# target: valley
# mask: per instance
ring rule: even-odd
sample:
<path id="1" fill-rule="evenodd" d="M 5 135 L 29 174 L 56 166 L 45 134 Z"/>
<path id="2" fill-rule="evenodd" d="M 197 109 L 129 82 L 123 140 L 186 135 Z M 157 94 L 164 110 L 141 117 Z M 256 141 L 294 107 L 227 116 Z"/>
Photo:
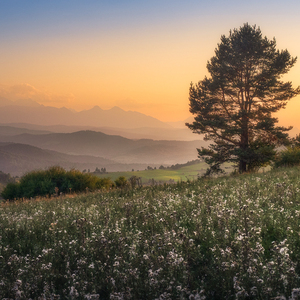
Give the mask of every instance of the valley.
<path id="1" fill-rule="evenodd" d="M 208 144 L 200 136 L 194 134 L 183 124 L 186 122 L 165 123 L 151 117 L 132 111 L 125 111 L 117 107 L 105 111 L 99 107 L 80 112 L 75 112 L 71 110 L 44 106 L 32 101 L 6 101 L 2 98 L 0 102 L 0 115 L 1 119 L 0 130 L 0 170 L 15 176 L 21 176 L 29 171 L 48 168 L 54 165 L 59 165 L 66 169 L 88 170 L 93 171 L 97 168 L 105 168 L 109 172 L 125 172 L 135 170 L 144 170 L 149 166 L 157 169 L 162 165 L 166 167 L 177 164 L 182 164 L 197 159 L 197 149 Z"/>

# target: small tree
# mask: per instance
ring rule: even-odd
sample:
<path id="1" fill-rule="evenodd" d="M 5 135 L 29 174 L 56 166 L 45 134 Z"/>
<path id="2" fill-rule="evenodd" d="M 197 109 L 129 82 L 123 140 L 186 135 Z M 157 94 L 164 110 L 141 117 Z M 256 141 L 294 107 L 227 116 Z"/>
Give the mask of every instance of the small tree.
<path id="1" fill-rule="evenodd" d="M 121 176 L 115 180 L 115 183 L 116 187 L 122 188 L 126 188 L 124 187 L 128 186 L 128 182 L 126 178 L 123 176 Z"/>
<path id="2" fill-rule="evenodd" d="M 135 176 L 131 176 L 129 179 L 129 181 L 131 185 L 131 186 L 133 190 L 136 186 L 141 187 L 142 185 L 141 181 L 141 177 L 138 177 L 134 175 Z"/>
<path id="3" fill-rule="evenodd" d="M 288 136 L 286 132 L 292 128 L 279 127 L 274 125 L 279 121 L 272 114 L 285 107 L 288 100 L 300 93 L 300 88 L 293 89 L 291 82 L 284 82 L 280 80 L 282 75 L 288 72 L 295 63 L 297 58 L 292 58 L 287 50 L 282 51 L 276 50 L 276 41 L 263 37 L 259 28 L 246 24 L 238 29 L 234 29 L 227 37 L 223 35 L 215 51 L 215 55 L 206 65 L 211 78 L 206 77 L 195 85 L 191 84 L 189 94 L 190 112 L 195 115 L 194 122 L 186 125 L 194 132 L 200 134 L 205 134 L 204 139 L 214 141 L 206 148 L 198 149 L 199 157 L 203 157 L 210 166 L 206 174 L 222 171 L 220 167 L 224 162 L 234 162 L 238 167 L 240 173 L 253 170 L 268 163 L 274 159 L 276 153 L 275 148 L 281 144 L 287 142 Z"/>

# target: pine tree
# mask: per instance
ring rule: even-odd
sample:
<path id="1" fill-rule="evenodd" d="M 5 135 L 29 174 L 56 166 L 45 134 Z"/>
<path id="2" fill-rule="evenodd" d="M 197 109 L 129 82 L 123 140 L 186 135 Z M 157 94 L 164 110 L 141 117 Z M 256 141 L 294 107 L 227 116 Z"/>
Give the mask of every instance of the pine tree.
<path id="1" fill-rule="evenodd" d="M 269 163 L 274 159 L 276 147 L 288 141 L 287 131 L 293 127 L 282 127 L 276 126 L 278 119 L 274 118 L 272 114 L 285 107 L 288 100 L 300 93 L 300 87 L 294 89 L 291 82 L 281 82 L 282 75 L 288 72 L 296 61 L 287 50 L 280 51 L 276 49 L 276 39 L 270 40 L 263 36 L 259 27 L 244 24 L 243 26 L 230 32 L 229 36 L 221 35 L 221 41 L 215 50 L 215 54 L 206 65 L 210 76 L 195 84 L 191 83 L 189 92 L 190 112 L 195 115 L 193 124 L 186 124 L 194 133 L 205 134 L 204 139 L 214 141 L 206 148 L 198 149 L 199 157 L 204 157 L 206 162 L 211 166 L 206 173 L 221 172 L 221 165 L 225 162 L 234 162 L 237 166 L 240 173 L 253 170 Z"/>

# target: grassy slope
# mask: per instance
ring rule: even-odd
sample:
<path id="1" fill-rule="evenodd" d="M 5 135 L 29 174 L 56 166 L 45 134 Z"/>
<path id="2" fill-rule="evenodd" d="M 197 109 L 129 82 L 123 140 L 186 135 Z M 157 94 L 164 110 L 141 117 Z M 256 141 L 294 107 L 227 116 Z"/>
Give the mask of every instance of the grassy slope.
<path id="1" fill-rule="evenodd" d="M 142 183 L 145 184 L 153 179 L 157 182 L 166 182 L 170 180 L 174 180 L 175 182 L 182 181 L 193 180 L 197 179 L 198 175 L 202 175 L 207 169 L 207 163 L 201 162 L 196 164 L 188 166 L 184 166 L 176 170 L 168 169 L 143 170 L 139 171 L 127 172 L 110 172 L 106 174 L 99 174 L 98 176 L 103 177 L 101 178 L 107 177 L 111 178 L 114 182 L 118 177 L 123 176 L 128 179 L 133 176 L 142 177 Z M 225 167 L 229 167 L 231 164 L 225 164 Z M 227 172 L 230 169 L 226 169 Z"/>
<path id="2" fill-rule="evenodd" d="M 0 267 L 1 281 L 0 298 L 25 299 L 42 297 L 55 300 L 59 294 L 64 299 L 198 299 L 205 295 L 207 299 L 272 299 L 283 294 L 287 298 L 300 287 L 300 190 L 299 186 L 300 168 L 291 168 L 256 174 L 180 183 L 168 186 L 147 187 L 133 191 L 119 191 L 86 195 L 65 199 L 32 201 L 0 205 Z"/>

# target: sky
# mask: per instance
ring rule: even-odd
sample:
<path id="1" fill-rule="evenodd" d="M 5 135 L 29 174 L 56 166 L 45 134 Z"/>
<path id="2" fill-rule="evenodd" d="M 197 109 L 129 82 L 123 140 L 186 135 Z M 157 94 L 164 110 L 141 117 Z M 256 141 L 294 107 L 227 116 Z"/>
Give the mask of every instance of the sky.
<path id="1" fill-rule="evenodd" d="M 213 55 L 222 34 L 228 35 L 230 29 L 238 28 L 245 23 L 260 26 L 263 35 L 271 39 L 276 38 L 278 49 L 287 49 L 293 57 L 300 56 L 300 0 L 279 1 L 275 0 L 257 0 L 249 1 L 231 0 L 227 1 L 215 0 L 138 0 L 49 0 L 0 0 L 0 96 L 11 100 L 22 99 L 32 99 L 46 106 L 65 107 L 79 111 L 99 105 L 103 110 L 118 106 L 125 110 L 137 111 L 157 118 L 163 121 L 181 121 L 190 116 L 188 95 L 190 83 L 202 80 L 207 73 L 206 63 Z M 278 114 L 280 124 L 300 127 L 300 96 L 290 101 L 286 109 Z M 294 87 L 300 85 L 300 60 L 283 79 L 292 81 Z"/>

